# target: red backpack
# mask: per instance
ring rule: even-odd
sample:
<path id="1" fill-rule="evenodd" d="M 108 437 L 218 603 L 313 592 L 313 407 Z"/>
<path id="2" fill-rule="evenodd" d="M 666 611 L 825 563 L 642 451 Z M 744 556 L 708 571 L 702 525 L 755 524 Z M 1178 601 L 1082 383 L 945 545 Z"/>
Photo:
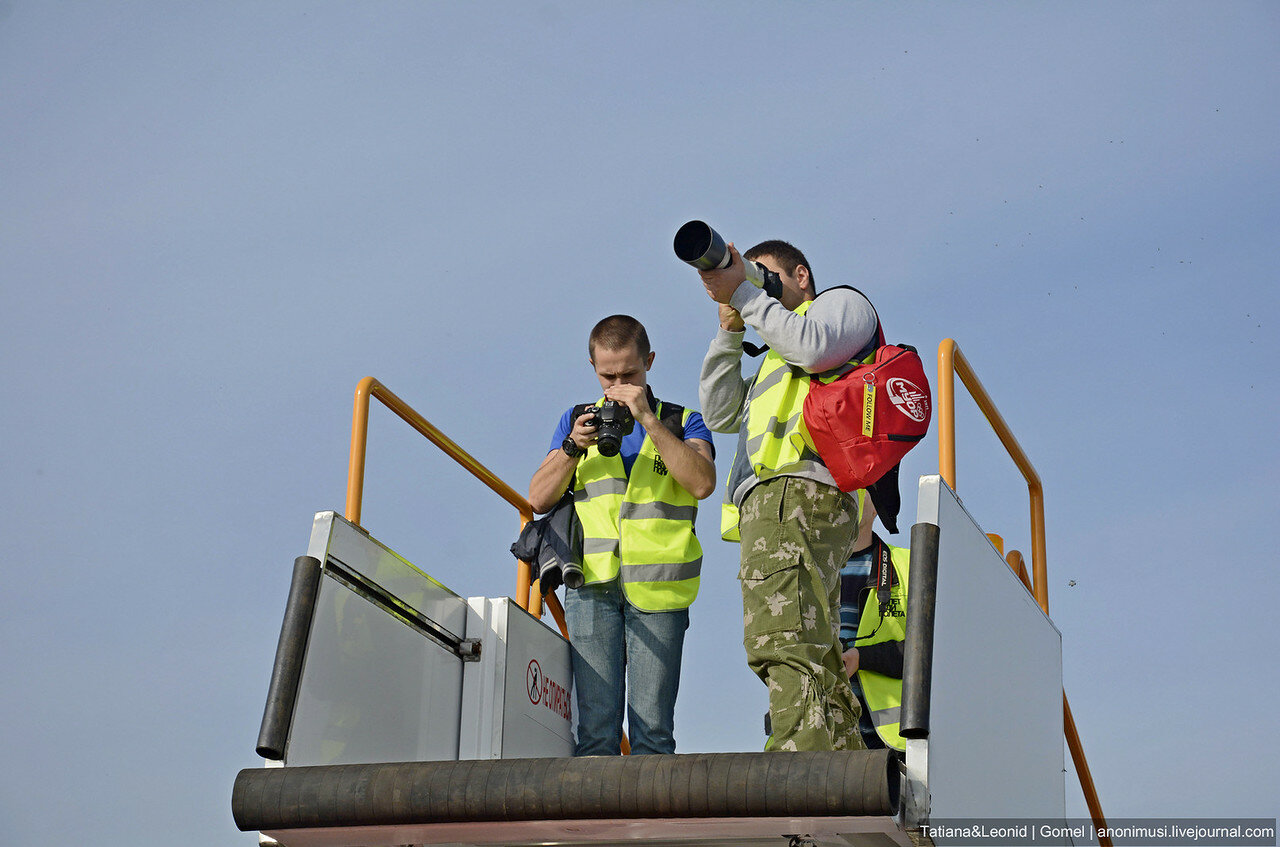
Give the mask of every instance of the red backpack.
<path id="1" fill-rule="evenodd" d="M 824 382 L 815 375 L 803 405 L 803 418 L 812 442 L 841 490 L 849 492 L 870 487 L 895 468 L 904 455 L 926 435 L 931 417 L 931 393 L 921 360 L 914 346 L 886 344 L 877 313 L 876 347 L 872 361 L 854 367 L 832 381 Z"/>

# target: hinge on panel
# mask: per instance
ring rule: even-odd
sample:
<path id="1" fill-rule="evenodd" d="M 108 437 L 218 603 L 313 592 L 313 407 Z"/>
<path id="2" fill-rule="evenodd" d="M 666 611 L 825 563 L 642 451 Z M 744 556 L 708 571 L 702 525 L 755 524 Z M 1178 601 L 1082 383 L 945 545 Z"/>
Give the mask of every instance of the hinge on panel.
<path id="1" fill-rule="evenodd" d="M 457 653 L 463 662 L 478 662 L 481 657 L 481 639 L 463 639 L 458 642 Z"/>

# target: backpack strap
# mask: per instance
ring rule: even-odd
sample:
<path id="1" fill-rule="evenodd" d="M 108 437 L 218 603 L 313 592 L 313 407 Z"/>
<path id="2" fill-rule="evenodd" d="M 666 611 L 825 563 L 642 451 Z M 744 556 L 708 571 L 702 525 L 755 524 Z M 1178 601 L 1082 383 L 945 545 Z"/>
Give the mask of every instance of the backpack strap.
<path id="1" fill-rule="evenodd" d="M 866 489 L 868 496 L 872 503 L 882 524 L 891 533 L 895 534 L 899 532 L 897 519 L 901 506 L 901 499 L 899 483 L 900 463 L 895 465 L 878 480 Z"/>
<path id="2" fill-rule="evenodd" d="M 685 407 L 665 401 L 658 401 L 659 410 L 659 418 L 664 426 L 682 441 L 684 440 L 684 425 L 683 418 Z"/>

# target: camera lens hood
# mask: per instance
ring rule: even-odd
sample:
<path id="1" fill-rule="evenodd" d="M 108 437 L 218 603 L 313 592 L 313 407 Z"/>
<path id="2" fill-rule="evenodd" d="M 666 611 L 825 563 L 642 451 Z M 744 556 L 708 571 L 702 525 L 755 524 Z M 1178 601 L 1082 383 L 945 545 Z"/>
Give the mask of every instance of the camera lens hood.
<path id="1" fill-rule="evenodd" d="M 704 221 L 694 220 L 683 224 L 676 233 L 673 244 L 674 250 L 679 259 L 700 270 L 707 270 L 727 267 L 731 261 L 731 256 L 722 237 Z"/>

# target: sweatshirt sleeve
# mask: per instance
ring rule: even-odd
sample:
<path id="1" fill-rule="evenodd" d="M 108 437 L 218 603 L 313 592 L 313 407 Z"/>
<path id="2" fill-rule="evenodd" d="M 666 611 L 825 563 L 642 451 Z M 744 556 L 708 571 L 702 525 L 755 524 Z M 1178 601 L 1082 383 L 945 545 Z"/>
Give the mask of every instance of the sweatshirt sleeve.
<path id="1" fill-rule="evenodd" d="M 745 281 L 735 290 L 730 302 L 746 323 L 755 328 L 763 340 L 786 361 L 810 373 L 820 373 L 837 367 L 848 361 L 872 341 L 876 328 L 876 314 L 869 301 L 859 293 L 849 288 L 833 288 L 821 293 L 803 315 L 790 311 L 781 302 Z M 708 406 L 703 400 L 704 414 Z"/>
<path id="2" fill-rule="evenodd" d="M 742 376 L 740 362 L 744 332 L 730 332 L 720 328 L 710 345 L 702 366 L 699 383 L 699 401 L 704 421 L 713 432 L 736 433 L 741 425 L 748 385 Z"/>
<path id="3" fill-rule="evenodd" d="M 896 679 L 902 679 L 904 663 L 904 643 L 900 641 L 888 641 L 864 647 L 858 647 L 859 659 L 859 669 L 877 673 Z"/>

